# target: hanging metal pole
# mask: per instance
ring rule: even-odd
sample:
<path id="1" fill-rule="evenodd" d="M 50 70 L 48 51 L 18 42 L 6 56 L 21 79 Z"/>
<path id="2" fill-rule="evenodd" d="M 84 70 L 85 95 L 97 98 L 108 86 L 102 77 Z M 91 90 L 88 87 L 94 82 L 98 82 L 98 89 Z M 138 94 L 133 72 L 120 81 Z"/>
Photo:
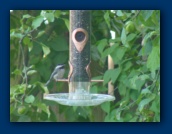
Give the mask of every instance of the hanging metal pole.
<path id="1" fill-rule="evenodd" d="M 88 10 L 70 10 L 70 59 L 69 63 L 70 67 L 69 77 L 68 75 L 69 83 L 69 92 L 76 92 L 76 90 L 80 88 L 85 90 L 85 92 L 89 92 L 89 84 L 91 79 L 90 68 L 89 70 L 90 60 L 90 21 L 91 23 L 90 16 L 90 11 Z"/>

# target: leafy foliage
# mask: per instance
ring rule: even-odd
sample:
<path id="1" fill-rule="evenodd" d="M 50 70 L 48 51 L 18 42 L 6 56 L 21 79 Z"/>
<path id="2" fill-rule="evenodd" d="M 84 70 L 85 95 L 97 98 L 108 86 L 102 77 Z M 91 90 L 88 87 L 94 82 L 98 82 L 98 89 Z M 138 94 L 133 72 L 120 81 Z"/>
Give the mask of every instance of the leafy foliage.
<path id="1" fill-rule="evenodd" d="M 10 120 L 14 122 L 41 122 L 76 121 L 74 122 L 83 121 L 128 122 L 160 122 L 160 10 L 92 10 L 92 27 L 91 38 L 92 42 L 91 49 L 91 56 L 92 60 L 91 65 L 91 72 L 94 79 L 105 79 L 103 84 L 93 83 L 89 92 L 96 93 L 107 93 L 107 84 L 110 80 L 115 88 L 114 93 L 117 99 L 113 102 L 107 102 L 95 107 L 69 107 L 61 105 L 51 101 L 43 100 L 44 93 L 64 92 L 68 92 L 68 87 L 62 83 L 51 82 L 48 88 L 44 86 L 56 64 L 61 63 L 68 64 L 69 54 L 69 46 L 68 42 L 69 38 L 69 11 L 63 10 L 15 10 L 10 13 Z M 107 55 L 111 56 L 115 64 L 115 68 L 107 71 Z M 115 31 L 116 37 L 112 40 L 111 31 Z M 65 76 L 66 78 L 69 70 L 68 67 Z"/>

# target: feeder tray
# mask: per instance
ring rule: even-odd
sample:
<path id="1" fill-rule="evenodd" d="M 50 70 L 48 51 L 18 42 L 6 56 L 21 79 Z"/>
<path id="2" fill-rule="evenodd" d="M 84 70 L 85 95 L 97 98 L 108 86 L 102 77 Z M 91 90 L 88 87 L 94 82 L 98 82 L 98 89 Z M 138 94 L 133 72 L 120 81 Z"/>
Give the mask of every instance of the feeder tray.
<path id="1" fill-rule="evenodd" d="M 68 93 L 58 93 L 54 94 L 46 94 L 44 95 L 44 99 L 51 100 L 59 103 L 60 104 L 70 106 L 93 106 L 98 105 L 106 101 L 111 101 L 115 100 L 115 97 L 110 95 L 100 94 L 84 94 L 80 95 L 82 94 Z"/>

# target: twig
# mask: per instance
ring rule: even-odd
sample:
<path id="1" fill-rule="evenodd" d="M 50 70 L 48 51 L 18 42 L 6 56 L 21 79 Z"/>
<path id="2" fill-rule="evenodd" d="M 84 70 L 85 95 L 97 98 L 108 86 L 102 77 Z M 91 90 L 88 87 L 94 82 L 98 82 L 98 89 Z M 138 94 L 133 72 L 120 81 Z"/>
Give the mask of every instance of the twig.
<path id="1" fill-rule="evenodd" d="M 21 62 L 23 62 L 24 70 L 24 77 L 26 85 L 25 88 L 24 93 L 21 99 L 22 99 L 22 102 L 24 102 L 24 98 L 26 94 L 26 91 L 28 83 L 27 70 L 26 69 L 25 58 L 24 51 L 22 46 L 22 42 L 25 37 L 29 34 L 33 32 L 35 29 L 32 30 L 24 35 L 23 36 L 19 41 L 19 44 L 22 56 L 23 57 L 23 61 Z"/>

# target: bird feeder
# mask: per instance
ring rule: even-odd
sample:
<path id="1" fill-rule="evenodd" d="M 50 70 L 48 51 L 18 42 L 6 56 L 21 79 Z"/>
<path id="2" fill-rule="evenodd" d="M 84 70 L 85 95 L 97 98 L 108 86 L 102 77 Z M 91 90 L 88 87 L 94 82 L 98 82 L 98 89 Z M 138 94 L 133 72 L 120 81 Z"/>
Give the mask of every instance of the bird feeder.
<path id="1" fill-rule="evenodd" d="M 91 94 L 90 91 L 90 86 L 93 81 L 101 82 L 104 80 L 91 80 L 90 65 L 90 43 L 91 45 L 90 38 L 90 29 L 91 17 L 90 12 L 92 11 L 86 10 L 70 10 L 70 57 L 69 61 L 70 71 L 67 80 L 61 80 L 63 81 L 67 81 L 69 86 L 69 93 L 65 93 L 47 94 L 44 95 L 44 99 L 55 101 L 63 105 L 74 106 L 91 106 L 98 105 L 106 101 L 110 101 L 115 100 L 115 97 L 110 95 L 100 94 Z"/>

